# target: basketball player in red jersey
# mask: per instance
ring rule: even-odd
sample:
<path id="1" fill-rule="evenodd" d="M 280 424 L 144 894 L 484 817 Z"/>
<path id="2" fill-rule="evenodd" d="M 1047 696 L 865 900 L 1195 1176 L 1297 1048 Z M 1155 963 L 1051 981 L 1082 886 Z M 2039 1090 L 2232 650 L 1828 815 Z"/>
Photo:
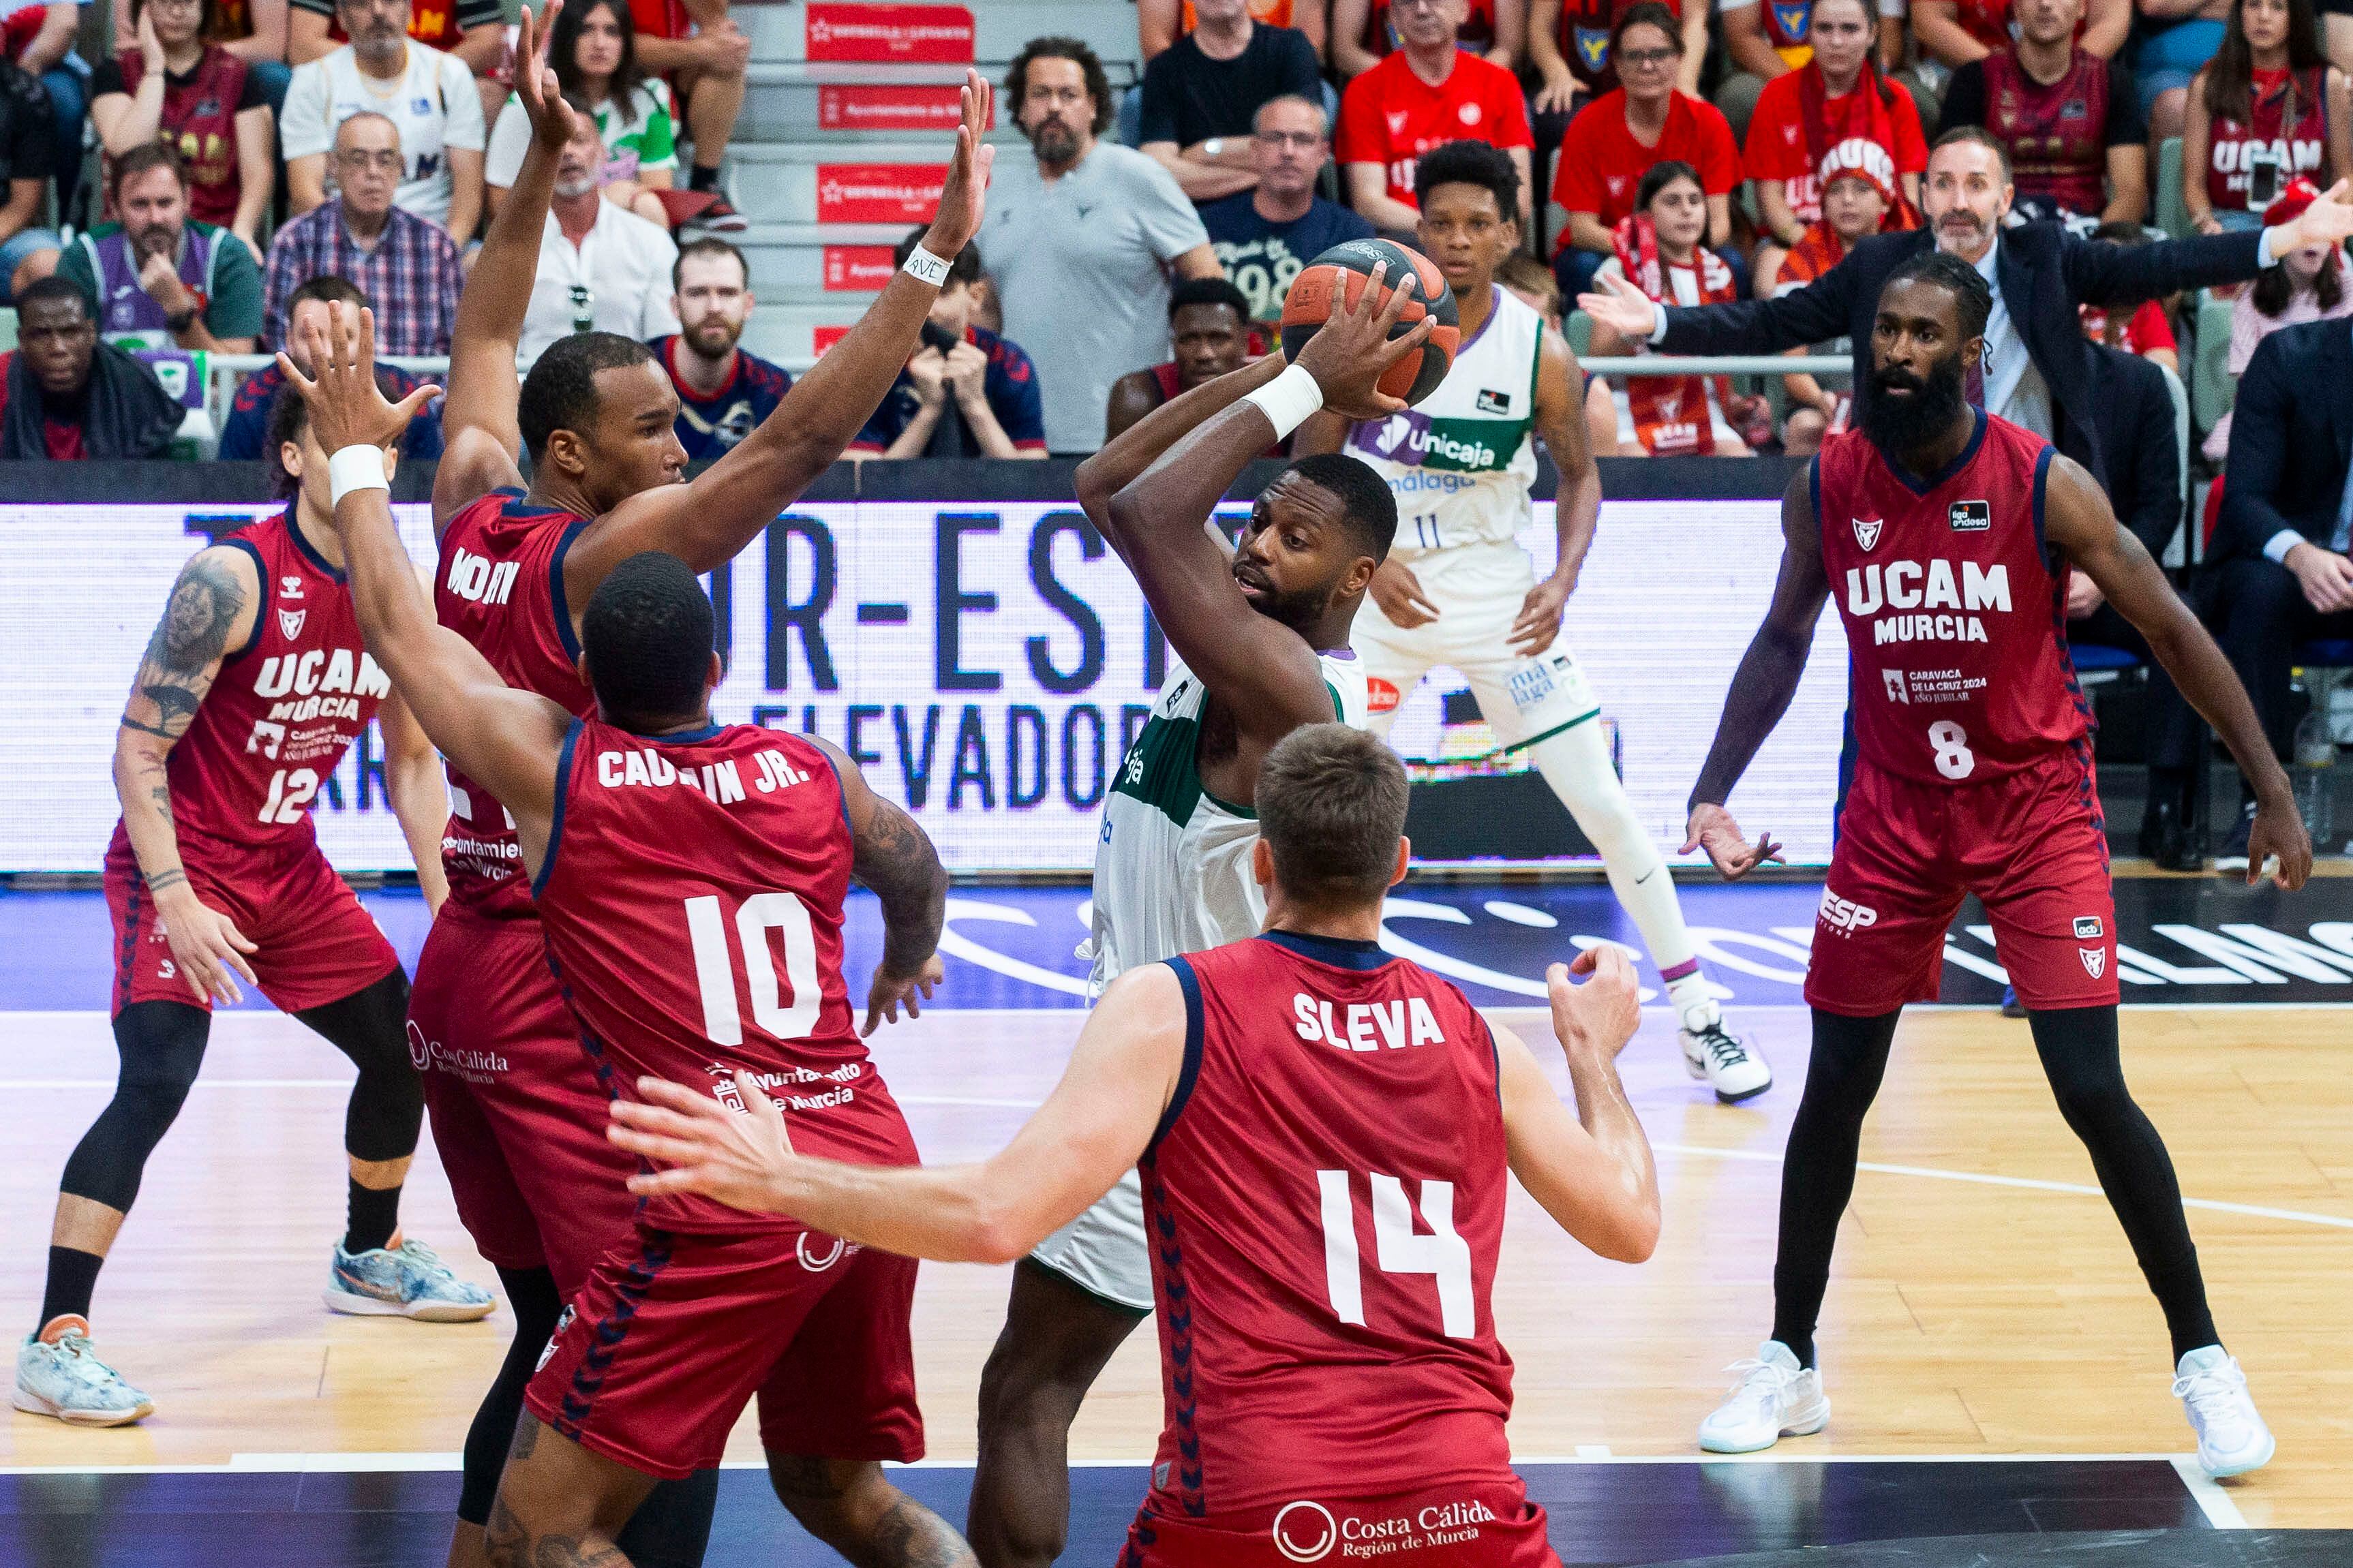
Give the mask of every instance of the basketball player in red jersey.
<path id="1" fill-rule="evenodd" d="M 849 758 L 828 743 L 762 728 L 712 723 L 708 695 L 722 675 L 710 605 L 686 563 L 651 551 L 617 562 L 583 607 L 579 668 L 596 700 L 591 714 L 510 685 L 463 636 L 438 624 L 400 550 L 370 443 L 394 437 L 425 394 L 388 409 L 373 383 L 373 313 L 362 311 L 357 333 L 345 314 L 311 342 L 317 380 L 295 382 L 335 456 L 336 520 L 352 563 L 354 607 L 366 641 L 436 746 L 511 813 L 552 969 L 599 1084 L 624 1094 L 642 1073 L 696 1076 L 733 1098 L 739 1068 L 807 1118 L 808 1135 L 846 1161 L 913 1163 L 913 1143 L 858 1033 L 841 974 L 843 901 L 854 875 L 881 899 L 886 943 L 870 994 L 867 1031 L 934 986 L 947 879 L 929 841 L 906 814 L 870 794 Z M 884 1480 L 880 1461 L 919 1458 L 923 1444 L 908 1327 L 916 1265 L 792 1225 L 745 1217 L 704 1201 L 648 1204 L 574 1296 L 532 1381 L 487 1531 L 491 1563 L 627 1564 L 615 1537 L 658 1482 L 715 1468 L 731 1427 L 755 1394 L 777 1493 L 810 1531 L 860 1564 L 969 1563 L 955 1531 Z"/>
<path id="2" fill-rule="evenodd" d="M 1273 1568 L 1377 1550 L 1385 1561 L 1459 1568 L 1535 1568 L 1558 1562 L 1508 1459 L 1511 1362 L 1496 1338 L 1490 1301 L 1511 1172 L 1564 1229 L 1602 1256 L 1638 1263 L 1652 1251 L 1661 1218 L 1651 1152 L 1613 1066 L 1639 1020 L 1634 971 L 1613 948 L 1580 955 L 1583 986 L 1551 967 L 1551 1005 L 1577 1109 L 1572 1119 L 1525 1045 L 1483 1019 L 1451 983 L 1377 946 L 1384 892 L 1405 875 L 1408 785 L 1400 762 L 1369 733 L 1325 723 L 1293 731 L 1264 760 L 1253 868 L 1268 905 L 1262 935 L 1128 970 L 1091 1014 L 1060 1085 L 1004 1152 L 979 1166 L 876 1170 L 824 1158 L 813 1120 L 745 1098 L 751 1115 L 721 1107 L 700 1089 L 650 1081 L 613 1110 L 617 1142 L 669 1167 L 631 1182 L 656 1202 L 689 1193 L 797 1219 L 856 1244 L 941 1259 L 1002 1262 L 1016 1258 L 1140 1158 L 1153 1236 L 1166 1417 L 1149 1491 L 1130 1533 L 1124 1568 Z"/>
<path id="3" fill-rule="evenodd" d="M 94 1355 L 88 1324 L 95 1279 L 139 1188 L 144 1162 L 174 1121 L 204 1058 L 214 999 L 234 1005 L 248 983 L 341 1049 L 360 1068 L 345 1118 L 350 1174 L 348 1228 L 334 1254 L 326 1303 L 338 1310 L 440 1321 L 479 1320 L 493 1309 L 489 1293 L 456 1279 L 420 1244 L 396 1245 L 399 1197 L 423 1118 L 418 1081 L 402 1031 L 408 985 L 392 947 L 318 847 L 311 811 L 316 794 L 373 718 L 383 724 L 387 795 L 410 845 L 429 904 L 443 897 L 437 849 L 444 819 L 433 752 L 363 647 L 329 514 L 326 459 L 294 399 L 275 410 L 270 450 L 279 458 L 286 511 L 222 537 L 184 566 L 138 672 L 120 728 L 113 771 L 123 813 L 105 858 L 105 888 L 116 941 L 112 1021 L 121 1063 L 117 1092 L 67 1162 L 56 1213 L 40 1323 L 19 1349 L 15 1406 L 80 1425 L 117 1426 L 151 1414 L 153 1403 Z"/>
<path id="4" fill-rule="evenodd" d="M 1861 1124 L 1881 1080 L 1902 1006 L 1937 996 L 1945 931 L 1968 892 L 1980 898 L 2065 1120 L 2082 1140 L 2169 1325 L 2177 1379 L 2207 1469 L 2224 1476 L 2261 1467 L 2274 1447 L 2238 1366 L 2219 1343 L 2168 1153 L 2127 1090 L 2119 1063 L 2114 901 L 2092 755 L 2090 707 L 2075 682 L 2063 629 L 2068 571 L 2082 571 L 2141 633 L 2180 690 L 2224 739 L 2258 792 L 2250 864 L 2274 855 L 2280 885 L 2302 886 L 2312 849 L 2247 696 L 2221 654 L 2084 470 L 2031 433 L 1969 407 L 1962 388 L 1981 355 L 1991 290 L 1969 263 L 1931 251 L 1894 270 L 1879 297 L 1872 345 L 1874 387 L 1862 430 L 1831 437 L 1784 499 L 1785 552 L 1770 610 L 1735 676 L 1713 748 L 1693 795 L 1686 853 L 1702 847 L 1727 879 L 1778 856 L 1769 836 L 1748 844 L 1724 803 L 1797 689 L 1825 597 L 1837 596 L 1851 657 L 1851 696 L 1860 757 L 1820 905 L 1805 994 L 1814 1012 L 1811 1064 L 1784 1161 L 1774 1331 L 1730 1397 L 1701 1425 L 1703 1448 L 1743 1453 L 1820 1428 L 1829 1417 L 1813 1340 L 1838 1220 L 1852 1191 Z"/>
<path id="5" fill-rule="evenodd" d="M 919 278 L 920 251 L 860 321 L 747 437 L 690 483 L 675 430 L 677 391 L 646 346 L 609 333 L 574 334 L 548 348 L 518 388 L 514 355 L 533 284 L 555 167 L 574 118 L 544 68 L 518 72 L 517 89 L 534 130 L 522 168 L 470 274 L 460 303 L 435 505 L 441 546 L 436 592 L 440 620 L 470 640 L 507 682 L 587 713 L 593 701 L 577 667 L 579 614 L 613 564 L 648 548 L 668 551 L 704 573 L 734 559 L 854 438 L 913 351 L 945 270 Z M 481 1532 L 526 1383 L 561 1310 L 607 1248 L 626 1237 L 634 1206 L 622 1184 L 629 1168 L 600 1136 L 605 1099 L 547 967 L 507 807 L 453 765 L 450 830 L 444 847 L 453 893 L 421 956 L 410 1021 L 427 1060 L 427 1103 L 461 1217 L 506 1287 L 518 1325 L 509 1355 L 469 1432 L 452 1568 L 480 1562 Z M 990 154 L 976 139 L 989 121 L 988 89 L 974 75 L 965 93 L 965 126 L 925 251 L 956 256 L 979 221 Z M 714 1493 L 714 1475 L 661 1493 L 624 1542 L 646 1560 L 697 1562 Z M 541 61 L 553 10 L 519 40 L 519 59 Z M 533 487 L 523 494 L 516 461 L 529 451 Z"/>

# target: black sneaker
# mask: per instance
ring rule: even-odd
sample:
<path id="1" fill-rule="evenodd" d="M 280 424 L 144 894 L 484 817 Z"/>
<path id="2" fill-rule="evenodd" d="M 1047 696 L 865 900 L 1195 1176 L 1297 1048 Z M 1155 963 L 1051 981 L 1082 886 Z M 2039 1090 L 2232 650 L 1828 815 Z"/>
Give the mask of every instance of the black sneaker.
<path id="1" fill-rule="evenodd" d="M 700 212 L 683 220 L 680 227 L 715 233 L 741 233 L 748 227 L 748 220 L 723 196 L 719 196 Z"/>
<path id="2" fill-rule="evenodd" d="M 2000 1008 L 2002 1016 L 2010 1019 L 2025 1019 L 2028 1016 L 2027 1010 L 2019 1000 L 2014 985 L 2004 984 Z"/>
<path id="3" fill-rule="evenodd" d="M 2240 815 L 2214 861 L 2214 868 L 2219 871 L 2246 871 L 2249 864 L 2249 846 L 2251 832 L 2257 810 L 2255 804 L 2251 802 L 2243 805 Z"/>
<path id="4" fill-rule="evenodd" d="M 2170 871 L 2197 871 L 2202 869 L 2204 860 L 2191 841 L 2180 805 L 2171 799 L 2152 800 L 2147 807 L 2137 844 L 2140 855 L 2159 868 Z"/>

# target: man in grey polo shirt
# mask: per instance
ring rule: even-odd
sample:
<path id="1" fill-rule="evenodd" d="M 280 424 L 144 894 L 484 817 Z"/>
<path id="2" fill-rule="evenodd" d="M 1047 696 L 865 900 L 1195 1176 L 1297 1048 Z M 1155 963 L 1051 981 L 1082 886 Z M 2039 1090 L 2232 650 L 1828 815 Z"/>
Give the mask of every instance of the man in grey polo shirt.
<path id="1" fill-rule="evenodd" d="M 1101 446 L 1110 387 L 1121 375 L 1167 358 L 1168 279 L 1223 276 L 1195 207 L 1166 170 L 1140 152 L 1099 141 L 1113 115 L 1107 79 L 1094 52 L 1075 38 L 1044 37 L 1029 43 L 1009 67 L 1004 92 L 1036 158 L 1001 160 L 994 174 L 987 220 L 976 240 L 1000 301 L 1004 331 L 1027 349 L 1039 376 L 1048 447 L 1055 454 L 1087 455 Z"/>

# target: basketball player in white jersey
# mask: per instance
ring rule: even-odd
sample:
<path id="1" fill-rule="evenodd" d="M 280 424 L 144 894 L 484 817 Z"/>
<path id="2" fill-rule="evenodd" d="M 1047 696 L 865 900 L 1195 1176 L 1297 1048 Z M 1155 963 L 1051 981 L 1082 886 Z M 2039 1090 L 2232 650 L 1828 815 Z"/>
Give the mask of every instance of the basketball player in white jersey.
<path id="1" fill-rule="evenodd" d="M 1198 387 L 1152 411 L 1079 469 L 1078 499 L 1134 575 L 1175 655 L 1147 722 L 1111 782 L 1092 889 L 1093 986 L 1097 993 L 1125 971 L 1258 934 L 1266 916 L 1265 898 L 1252 873 L 1259 769 L 1269 751 L 1303 724 L 1366 722 L 1365 681 L 1346 647 L 1364 595 L 1396 531 L 1397 505 L 1381 478 L 1356 458 L 1329 453 L 1295 461 L 1260 497 L 1232 552 L 1208 528 L 1215 508 L 1244 468 L 1321 406 L 1373 418 L 1403 406 L 1373 390 L 1382 371 L 1429 336 L 1426 325 L 1388 342 L 1407 295 L 1400 288 L 1385 307 L 1368 286 L 1355 310 L 1336 311 L 1288 369 L 1275 355 Z M 1006 1327 L 982 1374 L 977 1463 L 966 1533 L 984 1568 L 1044 1568 L 1060 1555 L 1068 1526 L 1067 1437 L 1078 1406 L 1103 1364 L 1154 1308 L 1141 1186 L 1132 1168 L 1101 1201 L 1046 1239 L 1016 1270 Z"/>
<path id="2" fill-rule="evenodd" d="M 1525 752 L 1601 856 L 1613 890 L 1641 932 L 1676 1012 L 1686 1068 L 1728 1103 L 1761 1094 L 1773 1081 L 1767 1063 L 1728 1030 L 1685 928 L 1671 874 L 1625 794 L 1597 720 L 1599 707 L 1560 628 L 1564 608 L 1596 530 L 1600 479 L 1588 450 L 1577 362 L 1539 314 L 1494 282 L 1494 273 L 1518 246 L 1518 174 L 1505 154 L 1483 142 L 1454 142 L 1420 158 L 1416 175 L 1419 247 L 1444 271 L 1460 310 L 1461 344 L 1447 379 L 1410 411 L 1351 426 L 1329 412 L 1311 420 L 1293 445 L 1295 452 L 1345 450 L 1372 465 L 1398 496 L 1397 548 L 1379 573 L 1350 637 L 1367 678 L 1372 728 L 1385 736 L 1400 705 L 1434 665 L 1451 665 L 1468 679 L 1484 719 L 1509 752 Z M 1540 583 L 1515 536 L 1532 519 L 1536 465 L 1531 433 L 1541 433 L 1557 468 L 1558 567 Z"/>

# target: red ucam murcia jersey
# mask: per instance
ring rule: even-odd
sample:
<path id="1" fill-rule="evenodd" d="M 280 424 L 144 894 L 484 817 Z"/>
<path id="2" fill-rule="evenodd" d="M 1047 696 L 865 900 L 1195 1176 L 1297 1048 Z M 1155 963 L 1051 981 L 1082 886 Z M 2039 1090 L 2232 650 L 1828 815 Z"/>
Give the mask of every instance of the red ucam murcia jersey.
<path id="1" fill-rule="evenodd" d="M 1927 784 L 1971 784 L 1999 778 L 2073 753 L 2089 761 L 2090 710 L 2074 676 L 2063 632 L 2066 570 L 2043 538 L 2045 492 L 2053 450 L 2040 436 L 1981 413 L 1968 445 L 1945 471 L 1924 480 L 1904 473 L 1860 430 L 1826 439 L 1810 476 L 1824 568 L 1844 625 L 1850 655 L 1852 701 L 1861 759 L 1892 776 Z"/>
<path id="2" fill-rule="evenodd" d="M 741 1105 L 734 1070 L 752 1072 L 785 1111 L 795 1146 L 805 1152 L 860 1163 L 908 1163 L 914 1156 L 904 1123 L 856 1030 L 842 973 L 844 907 L 855 852 L 841 785 L 827 754 L 801 737 L 755 726 L 717 726 L 650 739 L 589 718 L 575 721 L 557 765 L 557 803 L 545 860 L 531 894 L 546 935 L 549 962 L 609 1093 L 632 1098 L 641 1074 L 706 1089 L 724 1103 Z M 659 1197 L 648 1205 L 647 1223 L 668 1229 L 720 1234 L 792 1227 L 796 1222 L 745 1214 L 705 1197 Z"/>
<path id="3" fill-rule="evenodd" d="M 535 692 L 580 715 L 594 710 L 594 695 L 577 673 L 578 647 L 564 583 L 565 552 L 591 520 L 565 510 L 525 505 L 519 489 L 494 490 L 455 514 L 443 532 L 434 592 L 438 623 L 463 635 L 511 687 Z M 451 764 L 448 768 L 452 811 L 443 842 L 443 859 L 452 900 L 474 913 L 495 918 L 529 918 L 533 909 L 512 820 L 491 794 Z"/>
<path id="4" fill-rule="evenodd" d="M 1366 1498 L 1507 1475 L 1511 1363 L 1494 1332 L 1490 1300 L 1509 1184 L 1496 1046 L 1482 1019 L 1453 984 L 1373 945 L 1274 932 L 1168 961 L 1186 994 L 1187 1050 L 1176 1093 L 1141 1165 L 1161 1339 L 1165 1416 L 1148 1507 L 1173 1517 L 1219 1516 L 1294 1500 Z"/>
<path id="5" fill-rule="evenodd" d="M 290 511 L 227 534 L 216 542 L 251 555 L 262 586 L 254 629 L 246 648 L 226 658 L 188 730 L 170 752 L 167 766 L 174 826 L 185 846 L 192 838 L 248 851 L 307 847 L 316 842 L 311 803 L 390 689 L 388 679 L 366 652 L 343 572 L 329 564 L 302 536 Z"/>

